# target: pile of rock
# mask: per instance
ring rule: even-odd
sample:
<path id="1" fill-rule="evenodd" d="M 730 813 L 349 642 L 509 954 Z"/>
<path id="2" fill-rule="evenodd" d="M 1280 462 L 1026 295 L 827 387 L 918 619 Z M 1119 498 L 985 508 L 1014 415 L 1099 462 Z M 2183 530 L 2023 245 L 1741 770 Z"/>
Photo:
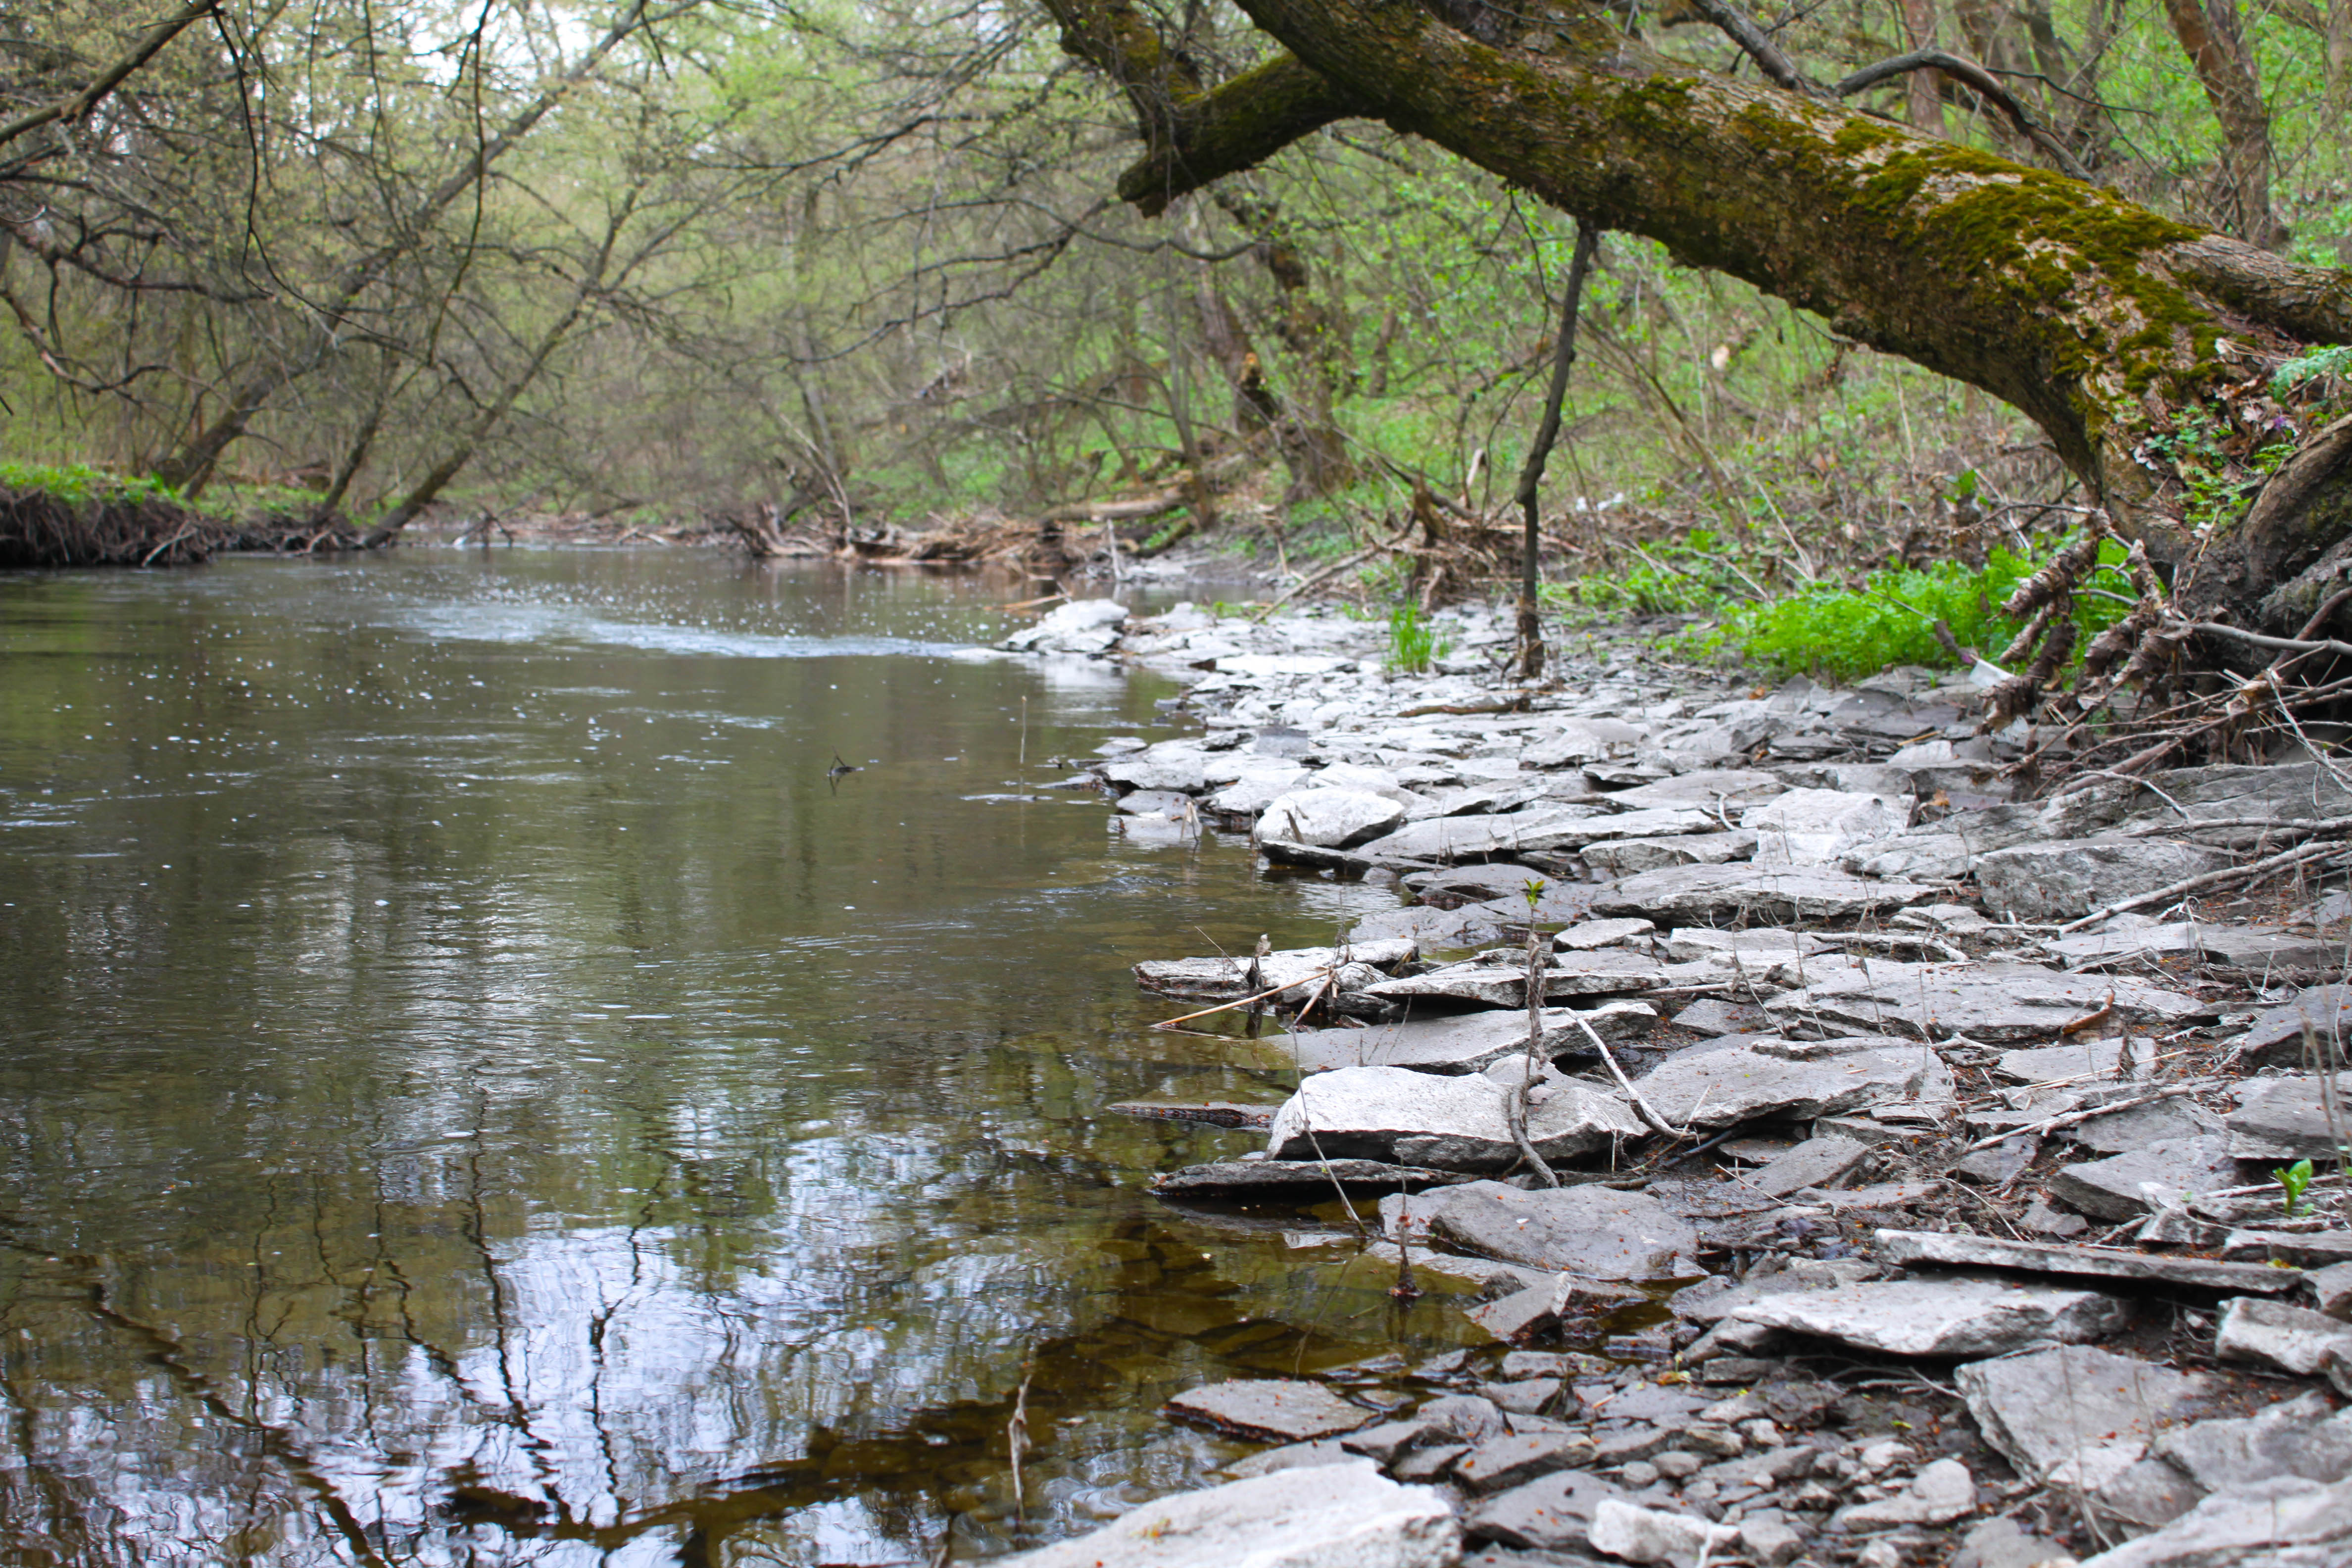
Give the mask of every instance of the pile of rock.
<path id="1" fill-rule="evenodd" d="M 1974 735 L 1975 689 L 1909 670 L 1843 691 L 1800 680 L 1755 695 L 1623 659 L 1571 666 L 1558 690 L 1499 693 L 1462 666 L 1508 637 L 1498 617 L 1460 621 L 1454 672 L 1402 681 L 1380 674 L 1369 630 L 1340 619 L 1252 624 L 1186 611 L 1121 630 L 1127 655 L 1193 672 L 1202 735 L 1109 748 L 1097 773 L 1110 793 L 1164 792 L 1194 818 L 1252 831 L 1267 861 L 1391 881 L 1410 901 L 1362 921 L 1337 948 L 1138 965 L 1146 989 L 1317 1015 L 1286 1043 L 1305 1076 L 1266 1116 L 1264 1150 L 1160 1177 L 1169 1201 L 1313 1205 L 1339 1192 L 1378 1198 L 1383 1255 L 1484 1281 L 1475 1320 L 1509 1350 L 1494 1364 L 1399 1369 L 1416 1404 L 1320 1384 L 1213 1385 L 1170 1413 L 1286 1445 L 1244 1465 L 1235 1497 L 1297 1464 L 1344 1467 L 1349 1516 L 1393 1520 L 1393 1545 L 1366 1545 L 1349 1563 L 1444 1561 L 1431 1499 L 1486 1561 L 1934 1563 L 2011 1565 L 2352 1563 L 2352 1230 L 2337 1163 L 2347 1133 L 2333 1076 L 2352 990 L 2342 985 L 2342 937 L 2288 899 L 2269 925 L 2198 918 L 2182 885 L 2302 837 L 2324 849 L 2352 823 L 2352 795 L 2329 763 L 2187 769 L 2015 802 L 1997 772 L 2013 741 Z M 1835 1415 L 1873 1375 L 1917 1385 L 1944 1437 L 1856 1430 Z M 2319 1174 L 2298 1194 L 2272 1173 L 2307 1159 Z"/>

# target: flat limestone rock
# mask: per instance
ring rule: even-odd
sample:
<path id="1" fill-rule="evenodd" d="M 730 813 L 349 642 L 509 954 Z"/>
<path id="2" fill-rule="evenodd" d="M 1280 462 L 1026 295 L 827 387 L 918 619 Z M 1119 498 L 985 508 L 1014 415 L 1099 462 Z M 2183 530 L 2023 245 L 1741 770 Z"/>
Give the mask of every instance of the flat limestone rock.
<path id="1" fill-rule="evenodd" d="M 1268 1160 L 1366 1159 L 1470 1171 L 1508 1164 L 1519 1158 L 1507 1119 L 1507 1089 L 1482 1076 L 1443 1077 L 1394 1067 L 1351 1067 L 1310 1076 L 1276 1114 L 1269 1132 Z M 1567 1159 L 1646 1131 L 1629 1107 L 1616 1097 L 1570 1080 L 1538 1083 L 1531 1093 L 1527 1134 L 1538 1153 L 1548 1159 Z"/>
<path id="2" fill-rule="evenodd" d="M 1301 1000 L 1341 958 L 1341 950 L 1319 947 L 1276 952 L 1262 959 L 1221 957 L 1141 962 L 1133 966 L 1140 989 L 1181 999 L 1214 1001 L 1238 999 L 1281 985 L 1286 988 L 1281 999 Z M 1383 971 L 1417 956 L 1417 947 L 1409 939 L 1352 942 L 1345 952 L 1346 963 Z M 1254 963 L 1259 978 L 1254 984 L 1251 973 Z"/>
<path id="3" fill-rule="evenodd" d="M 1633 837 L 1587 844 L 1581 852 L 1587 863 L 1606 876 L 1622 878 L 1671 866 L 1723 864 L 1748 858 L 1757 846 L 1755 835 L 1744 831 L 1734 833 L 1694 833 L 1678 837 Z"/>
<path id="4" fill-rule="evenodd" d="M 1443 1075 L 1473 1074 L 1524 1053 L 1528 1031 L 1524 1011 L 1482 1012 L 1403 1021 L 1356 1029 L 1313 1030 L 1264 1037 L 1259 1054 L 1272 1063 L 1316 1072 L 1350 1066 L 1398 1067 Z M 1544 1009 L 1538 1050 L 1548 1059 L 1596 1054 L 1577 1018 L 1580 1017 L 1612 1045 L 1645 1031 L 1658 1020 L 1655 1008 L 1637 1002 L 1612 1002 L 1581 1013 L 1567 1007 Z"/>
<path id="5" fill-rule="evenodd" d="M 2132 1073 L 2139 1072 L 2151 1063 L 2153 1047 L 2143 1037 L 2130 1039 L 2083 1037 L 2057 1046 L 2015 1049 L 2003 1052 L 1995 1059 L 1994 1071 L 2012 1081 L 2028 1084 L 2049 1084 L 2065 1082 L 2103 1083 L 2116 1078 L 2126 1045 L 2130 1047 Z"/>
<path id="6" fill-rule="evenodd" d="M 2140 1253 L 2116 1248 L 2009 1240 L 1955 1233 L 1932 1233 L 1882 1229 L 1876 1233 L 1876 1255 L 1884 1261 L 1907 1267 L 1930 1266 L 2011 1269 L 2063 1278 L 2106 1279 L 2265 1294 L 2284 1294 L 2301 1283 L 2301 1271 L 2259 1264 L 2215 1262 L 2197 1258 Z"/>
<path id="7" fill-rule="evenodd" d="M 2087 1215 L 2120 1223 L 2180 1203 L 2184 1198 L 2241 1184 L 2239 1173 L 2225 1141 L 2217 1137 L 2159 1142 L 2109 1158 L 2062 1166 L 2046 1185 L 2048 1194 Z"/>
<path id="8" fill-rule="evenodd" d="M 1202 1490 L 1178 1493 L 1142 1506 L 1100 1531 L 998 1561 L 1007 1568 L 1451 1568 L 1460 1555 L 1460 1525 L 1441 1495 L 1428 1488 L 1402 1486 L 1384 1478 L 1369 1459 L 1286 1469 Z"/>
<path id="9" fill-rule="evenodd" d="M 1505 814 L 1436 817 L 1412 823 L 1359 847 L 1365 857 L 1442 862 L 1507 859 L 1525 850 L 1541 850 L 1560 847 L 1560 836 L 1596 813 L 1591 807 L 1558 807 Z"/>
<path id="10" fill-rule="evenodd" d="M 2323 1371 L 2331 1360 L 2352 1361 L 2352 1326 L 2325 1314 L 2280 1302 L 2241 1297 L 2230 1301 L 2216 1333 L 2216 1357 L 2263 1363 L 2305 1376 Z"/>
<path id="11" fill-rule="evenodd" d="M 2246 1160 L 2336 1159 L 2336 1140 L 2325 1110 L 2320 1078 L 2309 1076 L 2266 1080 L 2252 1084 L 2239 1109 L 2225 1119 L 2231 1155 Z M 2352 1117 L 2352 1078 L 2338 1075 L 2336 1085 L 2340 1113 Z"/>
<path id="12" fill-rule="evenodd" d="M 1734 1310 L 1735 1321 L 1795 1331 L 1891 1354 L 1919 1356 L 1998 1355 L 2041 1340 L 2080 1342 L 2116 1331 L 2128 1321 L 2131 1310 L 2122 1301 L 2088 1290 L 1964 1278 L 1865 1283 L 1825 1290 L 1763 1297 Z"/>
<path id="13" fill-rule="evenodd" d="M 1869 1153 L 1869 1145 L 1838 1135 L 1806 1139 L 1744 1179 L 1745 1183 L 1773 1197 L 1786 1198 L 1807 1188 L 1824 1186 L 1845 1174 Z"/>
<path id="14" fill-rule="evenodd" d="M 2080 1568 L 2334 1568 L 2352 1558 L 2352 1479 L 2327 1485 L 2291 1476 L 2211 1495 L 2159 1530 L 2084 1561 Z"/>
<path id="15" fill-rule="evenodd" d="M 1364 790 L 1333 787 L 1308 787 L 1280 795 L 1267 804 L 1257 826 L 1261 836 L 1322 847 L 1349 848 L 1391 832 L 1404 819 L 1405 808 L 1400 802 Z"/>
<path id="16" fill-rule="evenodd" d="M 1202 1198 L 1297 1197 L 1313 1201 L 1330 1193 L 1334 1183 L 1346 1189 L 1388 1192 L 1455 1184 L 1471 1179 L 1465 1173 L 1365 1160 L 1338 1159 L 1328 1161 L 1226 1161 L 1193 1165 L 1154 1177 L 1150 1189 L 1160 1195 Z"/>
<path id="17" fill-rule="evenodd" d="M 1612 1280 L 1689 1277 L 1701 1272 L 1692 1261 L 1699 1247 L 1696 1228 L 1646 1194 L 1590 1185 L 1528 1191 L 1494 1182 L 1479 1182 L 1411 1199 L 1400 1210 L 1421 1233 L 1522 1267 Z"/>
<path id="18" fill-rule="evenodd" d="M 2028 1478 L 2039 1480 L 2097 1450 L 2143 1444 L 2159 1431 L 2185 1420 L 2212 1386 L 2210 1379 L 2084 1345 L 2060 1345 L 2003 1358 L 1973 1363 L 1956 1369 L 1955 1384 L 1988 1441 Z"/>
<path id="19" fill-rule="evenodd" d="M 1776 775 L 1753 770 L 1719 769 L 1691 772 L 1614 793 L 1609 798 L 1614 804 L 1638 808 L 1683 806 L 1711 810 L 1719 807 L 1734 817 L 1750 806 L 1761 805 L 1787 792 L 1789 785 Z"/>
<path id="20" fill-rule="evenodd" d="M 1620 918 L 1609 920 L 1587 921 L 1556 932 L 1553 944 L 1557 952 L 1588 952 L 1631 942 L 1647 936 L 1655 930 L 1654 923 L 1646 920 Z"/>
<path id="21" fill-rule="evenodd" d="M 1477 1500 L 1465 1520 L 1466 1533 L 1474 1540 L 1498 1542 L 1507 1546 L 1535 1552 L 1583 1551 L 1589 1546 L 1593 1510 L 1601 1501 L 1628 1497 L 1622 1487 L 1588 1471 L 1562 1470 Z"/>
<path id="22" fill-rule="evenodd" d="M 2019 963 L 1911 963 L 1874 959 L 1769 1000 L 1766 1009 L 1778 1018 L 1862 1032 L 1900 1033 L 1936 1041 L 1959 1036 L 1982 1043 L 2051 1039 L 2061 1027 L 2105 1007 L 2111 994 L 2118 1021 L 2172 1029 L 2218 1016 L 2214 1005 L 2127 977 L 2084 974 Z"/>
<path id="23" fill-rule="evenodd" d="M 1956 1093 L 1949 1070 L 1931 1048 L 1906 1041 L 1864 1037 L 1816 1042 L 1790 1042 L 1771 1037 L 1732 1037 L 1716 1048 L 1697 1047 L 1664 1061 L 1636 1086 L 1658 1114 L 1675 1125 L 1719 1128 L 1761 1119 L 1809 1120 L 1902 1100 L 1943 1106 Z"/>
<path id="24" fill-rule="evenodd" d="M 1998 914 L 2025 921 L 2065 921 L 2125 899 L 2229 866 L 2233 858 L 2226 850 L 2152 837 L 2124 838 L 2052 839 L 1995 850 L 1979 858 L 1973 869 L 1986 907 Z"/>
<path id="25" fill-rule="evenodd" d="M 1488 1492 L 1507 1489 L 1557 1471 L 1590 1463 L 1595 1451 L 1591 1439 L 1581 1434 L 1529 1433 L 1493 1437 L 1475 1446 L 1454 1466 L 1454 1478 L 1472 1491 Z"/>
<path id="26" fill-rule="evenodd" d="M 2164 1433 L 2154 1445 L 2157 1455 L 2179 1468 L 2205 1490 L 2218 1492 L 2289 1475 L 2325 1483 L 2352 1478 L 2352 1410 L 2333 1411 L 2325 1396 L 2315 1392 L 2263 1409 L 2247 1417 L 2208 1420 Z"/>
<path id="27" fill-rule="evenodd" d="M 1834 865 L 1847 850 L 1898 833 L 1908 826 L 1910 803 L 1907 797 L 1824 789 L 1792 789 L 1760 807 L 1750 808 L 1742 818 L 1742 826 L 1757 834 L 1756 861 L 1759 864 L 1806 866 Z"/>
<path id="28" fill-rule="evenodd" d="M 1365 1426 L 1376 1418 L 1373 1412 L 1342 1399 L 1320 1383 L 1285 1379 L 1244 1379 L 1210 1384 L 1174 1396 L 1161 1409 L 1170 1417 L 1205 1426 L 1230 1436 L 1262 1441 L 1296 1443 L 1333 1436 Z"/>
<path id="29" fill-rule="evenodd" d="M 1790 868 L 1732 864 L 1670 867 L 1633 876 L 1598 892 L 1592 904 L 1596 915 L 1637 916 L 1672 924 L 1733 923 L 1744 917 L 1751 924 L 1802 919 L 1839 919 L 1892 910 L 1933 899 L 1937 889 L 1923 884 L 1861 878 L 1822 868 Z"/>
<path id="30" fill-rule="evenodd" d="M 2352 1038 L 2352 985 L 2334 984 L 2307 987 L 2287 1005 L 2262 1012 L 2252 1027 L 2233 1042 L 2239 1064 L 2249 1067 L 2298 1066 L 2303 1063 L 2303 1034 L 2307 1024 L 2323 1037 Z"/>
<path id="31" fill-rule="evenodd" d="M 1603 949 L 1592 952 L 1553 953 L 1542 978 L 1545 999 L 1635 994 L 1666 985 L 1671 978 L 1664 967 L 1645 955 L 1625 949 Z M 1423 974 L 1383 982 L 1367 988 L 1368 994 L 1386 999 L 1445 998 L 1492 1007 L 1519 1008 L 1526 1004 L 1526 977 L 1517 966 L 1475 962 L 1454 964 Z"/>

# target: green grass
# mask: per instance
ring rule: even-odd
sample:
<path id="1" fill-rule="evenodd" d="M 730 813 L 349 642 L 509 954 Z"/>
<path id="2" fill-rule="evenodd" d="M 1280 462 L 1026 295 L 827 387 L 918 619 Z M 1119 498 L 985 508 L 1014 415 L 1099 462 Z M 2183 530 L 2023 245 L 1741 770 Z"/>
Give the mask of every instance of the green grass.
<path id="1" fill-rule="evenodd" d="M 1606 574 L 1596 574 L 1543 585 L 1539 592 L 1548 606 L 1575 625 L 1628 616 L 1713 612 L 1752 593 L 1754 578 L 1733 550 L 1710 530 L 1694 530 L 1680 542 L 1633 548 L 1640 565 Z"/>
<path id="2" fill-rule="evenodd" d="M 1409 602 L 1395 605 L 1389 613 L 1390 644 L 1387 663 L 1391 670 L 1412 673 L 1426 673 L 1437 659 L 1442 658 L 1450 651 L 1450 643 L 1439 638 L 1434 629 L 1423 619 L 1417 606 Z"/>
<path id="3" fill-rule="evenodd" d="M 51 465 L 0 460 L 0 485 L 44 492 L 78 506 L 100 499 L 133 501 L 161 500 L 184 506 L 188 504 L 177 490 L 147 478 L 124 478 L 85 465 Z"/>

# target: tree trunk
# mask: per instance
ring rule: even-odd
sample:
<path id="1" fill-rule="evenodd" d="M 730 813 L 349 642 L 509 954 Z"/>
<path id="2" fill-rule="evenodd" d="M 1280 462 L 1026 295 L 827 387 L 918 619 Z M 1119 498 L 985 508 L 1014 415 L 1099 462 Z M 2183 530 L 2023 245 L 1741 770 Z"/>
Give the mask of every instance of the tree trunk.
<path id="1" fill-rule="evenodd" d="M 1518 13 L 1485 12 L 1514 31 L 1488 42 L 1449 25 L 1432 0 L 1240 0 L 1244 10 L 1328 85 L 1328 102 L 1431 141 L 1591 225 L 1654 238 L 1684 264 L 1727 272 L 1827 320 L 1835 331 L 1991 393 L 2034 419 L 2067 464 L 2172 577 L 2185 606 L 2284 622 L 2309 584 L 2281 591 L 2352 531 L 2352 452 L 2305 463 L 2296 505 L 2253 509 L 2199 531 L 2184 521 L 2186 488 L 2148 441 L 2178 433 L 2183 416 L 2310 343 L 2352 342 L 2352 275 L 2291 263 L 2255 246 L 2158 216 L 2105 190 L 1870 118 L 1813 97 L 1670 61 L 1621 33 L 1601 12 L 1528 22 Z M 1246 77 L 1207 93 L 1225 126 L 1249 124 Z M 1158 146 L 1139 167 L 1182 173 Z M 1261 123 L 1255 143 L 1262 159 L 1280 144 Z"/>
<path id="2" fill-rule="evenodd" d="M 2216 188 L 2224 229 L 2267 249 L 2282 249 L 2289 237 L 2271 202 L 2272 153 L 2271 118 L 2251 48 L 2243 37 L 2236 0 L 2164 0 L 2167 16 L 2198 75 L 2224 135 L 2224 152 Z"/>

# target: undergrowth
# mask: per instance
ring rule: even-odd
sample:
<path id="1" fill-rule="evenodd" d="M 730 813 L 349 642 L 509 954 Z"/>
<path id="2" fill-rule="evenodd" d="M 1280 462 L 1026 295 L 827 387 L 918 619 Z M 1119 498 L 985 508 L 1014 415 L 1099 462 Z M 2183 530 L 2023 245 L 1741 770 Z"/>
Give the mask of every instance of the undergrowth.
<path id="1" fill-rule="evenodd" d="M 1982 568 L 1948 561 L 1920 569 L 1891 565 L 1871 574 L 1859 590 L 1823 584 L 1775 599 L 1729 604 L 1715 625 L 1696 628 L 1677 640 L 1685 653 L 1709 654 L 1727 649 L 1782 675 L 1804 673 L 1846 681 L 1897 665 L 1947 666 L 1954 662 L 1934 635 L 1934 622 L 1943 620 L 1959 643 L 1994 659 L 2021 625 L 2000 614 L 1998 607 L 2021 581 L 2045 562 L 1995 548 Z M 2084 595 L 2075 612 L 2084 634 L 2077 646 L 2128 611 L 2120 547 L 2111 543 L 2102 550 L 2100 584 L 2118 596 Z"/>

